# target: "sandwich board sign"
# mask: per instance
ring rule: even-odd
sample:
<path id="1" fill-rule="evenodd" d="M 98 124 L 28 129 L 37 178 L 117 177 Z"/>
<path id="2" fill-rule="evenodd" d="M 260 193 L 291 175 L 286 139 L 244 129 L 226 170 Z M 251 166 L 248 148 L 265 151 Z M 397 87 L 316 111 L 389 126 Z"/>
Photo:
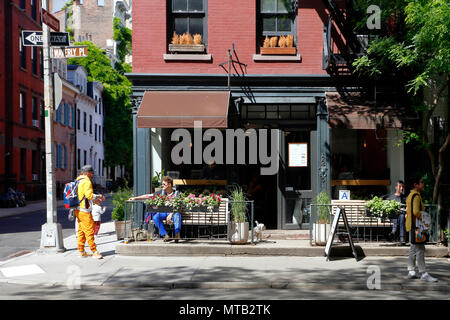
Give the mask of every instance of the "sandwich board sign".
<path id="1" fill-rule="evenodd" d="M 51 58 L 70 58 L 83 57 L 87 57 L 88 55 L 88 47 L 86 46 L 70 46 L 68 47 L 51 47 L 50 50 L 51 54 Z"/>
<path id="2" fill-rule="evenodd" d="M 344 234 L 348 236 L 348 240 L 354 257 L 358 261 L 357 253 L 354 246 L 351 235 L 350 229 L 348 223 L 347 217 L 346 216 L 345 209 L 341 207 L 336 208 L 336 212 L 332 225 L 330 232 L 325 249 L 325 254 L 327 258 L 327 261 L 329 261 L 330 254 L 331 250 L 331 247 L 333 243 L 334 237 L 336 234 L 338 223 L 342 215 L 342 217 L 346 230 L 346 232 L 338 233 L 340 234 Z"/>
<path id="3" fill-rule="evenodd" d="M 43 46 L 43 31 L 29 31 L 23 30 L 22 33 L 23 46 Z M 69 46 L 69 32 L 50 32 L 50 45 L 55 46 Z"/>

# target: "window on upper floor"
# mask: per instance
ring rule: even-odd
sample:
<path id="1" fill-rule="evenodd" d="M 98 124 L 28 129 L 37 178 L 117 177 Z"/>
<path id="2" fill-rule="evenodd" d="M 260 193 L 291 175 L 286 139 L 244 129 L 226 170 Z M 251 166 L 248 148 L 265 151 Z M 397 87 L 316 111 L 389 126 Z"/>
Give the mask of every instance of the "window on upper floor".
<path id="1" fill-rule="evenodd" d="M 37 0 L 31 0 L 31 16 L 33 20 L 36 20 L 37 16 L 37 4 L 36 6 Z"/>
<path id="2" fill-rule="evenodd" d="M 40 65 L 40 76 L 42 80 L 44 76 L 44 66 L 43 53 L 43 49 L 41 48 L 39 48 Z"/>
<path id="3" fill-rule="evenodd" d="M 258 0 L 257 4 L 257 45 L 260 49 L 260 54 L 296 54 L 297 32 L 297 9 L 295 5 L 296 1 L 288 0 Z"/>
<path id="4" fill-rule="evenodd" d="M 168 23 L 168 32 L 169 52 L 204 52 L 204 46 L 207 42 L 207 0 L 170 0 Z M 190 45 L 189 47 L 185 45 Z"/>
<path id="5" fill-rule="evenodd" d="M 97 0 L 98 6 L 104 6 L 104 0 Z"/>
<path id="6" fill-rule="evenodd" d="M 83 120 L 84 118 L 83 125 L 83 129 L 85 133 L 87 130 L 87 115 L 85 111 L 83 114 Z"/>
<path id="7" fill-rule="evenodd" d="M 24 0 L 20 0 L 20 4 L 19 4 L 21 9 L 25 9 L 26 7 L 26 1 Z"/>
<path id="8" fill-rule="evenodd" d="M 93 121 L 92 115 L 89 115 L 89 133 L 91 134 L 93 133 L 92 128 L 92 119 Z"/>
<path id="9" fill-rule="evenodd" d="M 20 123 L 26 125 L 26 119 L 27 121 L 26 113 L 27 115 L 26 100 L 26 93 L 22 92 L 20 92 L 20 102 L 19 100 L 20 106 Z"/>
<path id="10" fill-rule="evenodd" d="M 37 55 L 38 49 L 36 46 L 33 46 L 31 49 L 31 55 L 32 69 L 32 73 L 35 75 L 37 75 L 38 59 Z"/>
<path id="11" fill-rule="evenodd" d="M 20 66 L 24 69 L 26 69 L 26 48 L 23 44 L 22 33 L 20 30 L 19 41 L 19 48 L 20 62 Z"/>

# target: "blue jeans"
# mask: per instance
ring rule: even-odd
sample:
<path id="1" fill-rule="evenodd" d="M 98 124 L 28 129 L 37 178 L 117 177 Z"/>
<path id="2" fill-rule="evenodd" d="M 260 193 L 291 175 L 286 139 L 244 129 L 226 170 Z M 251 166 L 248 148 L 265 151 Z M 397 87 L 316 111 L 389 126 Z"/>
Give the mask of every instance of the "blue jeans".
<path id="1" fill-rule="evenodd" d="M 167 219 L 167 217 L 170 213 L 157 212 L 153 217 L 154 222 L 159 231 L 160 236 L 164 237 L 167 233 L 164 227 L 163 221 Z M 172 221 L 174 222 L 175 234 L 179 233 L 181 229 L 181 214 L 177 212 L 178 213 L 174 213 L 172 217 Z"/>
<path id="2" fill-rule="evenodd" d="M 393 221 L 393 226 L 392 233 L 394 233 L 394 235 L 397 231 L 397 227 L 399 226 L 400 239 L 401 241 L 405 241 L 405 214 L 399 214 L 398 218 Z"/>

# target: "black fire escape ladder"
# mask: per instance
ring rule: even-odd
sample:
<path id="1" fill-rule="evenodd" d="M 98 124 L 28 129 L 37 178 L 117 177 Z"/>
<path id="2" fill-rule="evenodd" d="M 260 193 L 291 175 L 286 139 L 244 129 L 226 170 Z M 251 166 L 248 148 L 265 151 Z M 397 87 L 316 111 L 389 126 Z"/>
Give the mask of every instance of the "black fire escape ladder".
<path id="1" fill-rule="evenodd" d="M 324 25 L 324 56 L 323 63 L 324 69 L 332 64 L 340 64 L 344 63 L 349 64 L 358 54 L 362 52 L 362 47 L 352 29 L 352 26 L 347 21 L 342 12 L 336 4 L 334 0 L 322 0 L 326 7 L 330 13 L 328 24 Z M 331 46 L 332 21 L 334 21 L 336 26 L 345 38 L 347 46 L 347 52 L 340 55 L 333 54 Z M 351 0 L 347 0 L 347 15 L 350 14 L 352 7 Z"/>

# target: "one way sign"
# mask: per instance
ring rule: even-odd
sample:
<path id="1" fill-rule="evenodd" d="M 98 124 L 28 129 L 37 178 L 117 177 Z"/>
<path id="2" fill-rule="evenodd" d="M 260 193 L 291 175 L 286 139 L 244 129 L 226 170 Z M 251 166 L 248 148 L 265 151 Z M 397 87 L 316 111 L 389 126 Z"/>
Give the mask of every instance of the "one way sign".
<path id="1" fill-rule="evenodd" d="M 43 31 L 22 31 L 23 46 L 43 46 Z M 50 45 L 55 46 L 69 46 L 69 33 L 65 32 L 50 32 Z"/>

